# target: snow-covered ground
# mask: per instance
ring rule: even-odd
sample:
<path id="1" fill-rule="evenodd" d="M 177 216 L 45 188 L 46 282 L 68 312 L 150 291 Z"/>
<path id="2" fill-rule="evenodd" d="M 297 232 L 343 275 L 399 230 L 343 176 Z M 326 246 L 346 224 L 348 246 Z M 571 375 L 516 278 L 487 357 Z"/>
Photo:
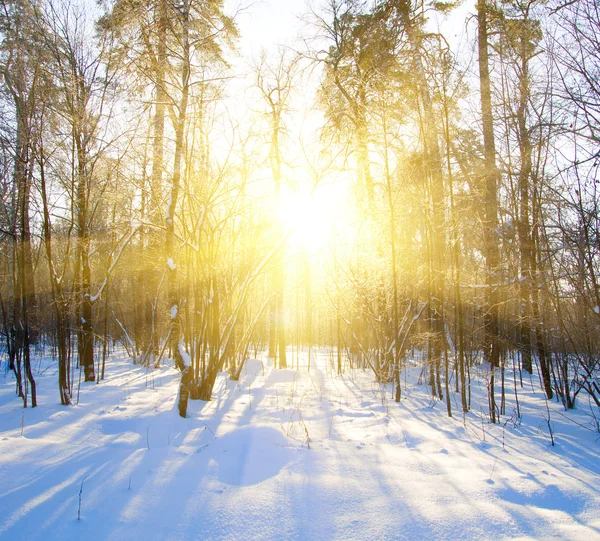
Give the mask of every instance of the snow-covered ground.
<path id="1" fill-rule="evenodd" d="M 375 384 L 371 373 L 356 370 L 339 377 L 332 370 L 329 355 L 323 354 L 311 371 L 275 370 L 265 362 L 249 361 L 238 383 L 219 376 L 211 403 L 191 402 L 187 419 L 179 419 L 175 402 L 179 376 L 171 366 L 150 372 L 119 356 L 110 360 L 105 383 L 82 385 L 79 404 L 65 408 L 58 405 L 55 366 L 37 372 L 40 407 L 24 410 L 14 392 L 14 379 L 4 371 L 0 377 L 0 539 L 88 540 L 291 539 L 321 540 L 446 539 L 600 539 L 600 437 L 583 403 L 579 411 L 565 413 L 559 404 L 545 402 L 537 387 L 527 383 L 520 396 L 523 419 L 519 426 L 510 417 L 515 405 L 511 396 L 502 423 L 490 426 L 485 415 L 485 369 L 473 375 L 473 411 L 464 418 L 454 401 L 455 417 L 448 419 L 444 403 L 432 403 L 427 386 L 418 384 L 419 368 L 410 370 L 401 405 L 391 400 L 391 389 Z M 551 447 L 547 419 L 549 414 L 557 445 Z"/>

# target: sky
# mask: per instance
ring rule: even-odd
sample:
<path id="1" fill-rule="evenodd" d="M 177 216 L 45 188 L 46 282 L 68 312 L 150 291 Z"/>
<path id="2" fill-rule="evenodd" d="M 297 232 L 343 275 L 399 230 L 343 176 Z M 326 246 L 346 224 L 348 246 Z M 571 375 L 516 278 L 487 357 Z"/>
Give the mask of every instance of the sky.
<path id="1" fill-rule="evenodd" d="M 268 49 L 276 47 L 278 44 L 291 45 L 301 26 L 298 17 L 307 11 L 306 4 L 303 0 L 258 0 L 254 2 L 242 2 L 242 11 L 236 20 L 241 34 L 240 47 L 242 54 L 246 56 L 259 53 L 262 48 Z M 240 0 L 229 0 L 228 4 L 233 8 L 240 5 Z"/>

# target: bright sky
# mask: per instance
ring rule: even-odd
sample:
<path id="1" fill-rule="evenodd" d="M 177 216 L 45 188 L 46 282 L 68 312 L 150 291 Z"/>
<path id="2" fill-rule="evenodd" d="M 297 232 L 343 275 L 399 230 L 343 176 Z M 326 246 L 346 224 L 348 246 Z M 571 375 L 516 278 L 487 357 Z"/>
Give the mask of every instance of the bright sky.
<path id="1" fill-rule="evenodd" d="M 279 44 L 291 45 L 300 27 L 298 16 L 306 12 L 306 3 L 302 0 L 258 0 L 254 2 L 250 1 L 243 4 L 249 6 L 238 16 L 237 21 L 241 36 L 240 48 L 243 55 L 247 57 L 260 52 L 261 48 L 269 49 Z M 239 5 L 239 0 L 229 0 L 230 5 Z"/>

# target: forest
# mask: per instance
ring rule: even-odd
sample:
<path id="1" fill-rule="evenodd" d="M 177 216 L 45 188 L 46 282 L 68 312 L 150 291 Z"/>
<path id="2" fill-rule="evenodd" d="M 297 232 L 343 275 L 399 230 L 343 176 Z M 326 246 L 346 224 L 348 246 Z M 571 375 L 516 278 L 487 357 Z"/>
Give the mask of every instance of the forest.
<path id="1" fill-rule="evenodd" d="M 0 16 L 0 292 L 2 352 L 24 407 L 38 405 L 32 358 L 41 349 L 57 363 L 56 396 L 62 405 L 75 403 L 85 382 L 103 384 L 114 348 L 123 347 L 134 364 L 153 369 L 170 360 L 181 374 L 177 408 L 185 418 L 189 399 L 209 401 L 219 372 L 236 382 L 247 359 L 265 355 L 279 368 L 298 367 L 299 351 L 312 355 L 328 347 L 338 375 L 352 368 L 367 369 L 377 383 L 391 383 L 395 402 L 403 400 L 403 373 L 409 359 L 416 359 L 433 398 L 442 402 L 449 416 L 470 411 L 473 367 L 487 365 L 487 415 L 491 424 L 503 420 L 507 393 L 517 397 L 525 379 L 536 373 L 544 396 L 571 410 L 580 403 L 597 415 L 600 407 L 600 237 L 598 168 L 600 164 L 600 8 L 595 1 L 479 0 L 472 5 L 408 0 L 323 0 L 306 6 L 295 42 L 253 52 L 241 49 L 238 22 L 253 6 L 213 0 L 114 0 L 96 4 L 67 0 L 3 0 Z"/>
<path id="2" fill-rule="evenodd" d="M 451 539 L 594 539 L 600 531 L 600 2 L 585 0 L 0 0 L 0 539 L 314 540 Z"/>

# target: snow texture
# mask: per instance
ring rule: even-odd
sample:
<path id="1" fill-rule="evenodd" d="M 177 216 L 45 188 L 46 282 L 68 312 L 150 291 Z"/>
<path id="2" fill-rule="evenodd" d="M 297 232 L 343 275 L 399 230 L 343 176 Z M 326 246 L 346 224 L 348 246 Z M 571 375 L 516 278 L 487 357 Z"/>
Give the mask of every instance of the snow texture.
<path id="1" fill-rule="evenodd" d="M 556 402 L 547 404 L 557 445 L 550 446 L 546 404 L 535 380 L 520 390 L 522 423 L 512 416 L 514 401 L 508 396 L 507 416 L 498 425 L 490 425 L 484 415 L 486 366 L 473 368 L 472 411 L 463 417 L 456 404 L 454 418 L 448 418 L 443 403 L 431 401 L 429 387 L 417 384 L 421 366 L 409 368 L 401 405 L 391 401 L 392 387 L 375 384 L 371 373 L 356 370 L 337 377 L 329 353 L 313 358 L 310 371 L 276 370 L 261 361 L 248 361 L 237 383 L 219 374 L 211 402 L 190 401 L 187 419 L 178 417 L 176 399 L 180 375 L 171 365 L 152 371 L 116 355 L 107 361 L 107 379 L 99 384 L 82 384 L 79 404 L 67 407 L 58 405 L 56 363 L 34 358 L 40 407 L 24 410 L 14 392 L 14 378 L 2 365 L 0 373 L 0 540 L 113 540 L 248 539 L 257 540 L 526 539 L 600 539 L 600 464 L 598 434 L 584 400 L 579 411 L 565 412 Z M 77 520 L 81 490 L 81 520 Z"/>
<path id="2" fill-rule="evenodd" d="M 170 310 L 170 319 L 172 320 L 176 319 L 178 312 L 178 305 L 173 305 Z"/>
<path id="3" fill-rule="evenodd" d="M 178 350 L 181 357 L 184 363 L 184 366 L 188 367 L 191 366 L 191 358 L 187 351 L 185 349 L 185 345 L 183 341 L 183 340 L 179 342 L 178 346 Z"/>

